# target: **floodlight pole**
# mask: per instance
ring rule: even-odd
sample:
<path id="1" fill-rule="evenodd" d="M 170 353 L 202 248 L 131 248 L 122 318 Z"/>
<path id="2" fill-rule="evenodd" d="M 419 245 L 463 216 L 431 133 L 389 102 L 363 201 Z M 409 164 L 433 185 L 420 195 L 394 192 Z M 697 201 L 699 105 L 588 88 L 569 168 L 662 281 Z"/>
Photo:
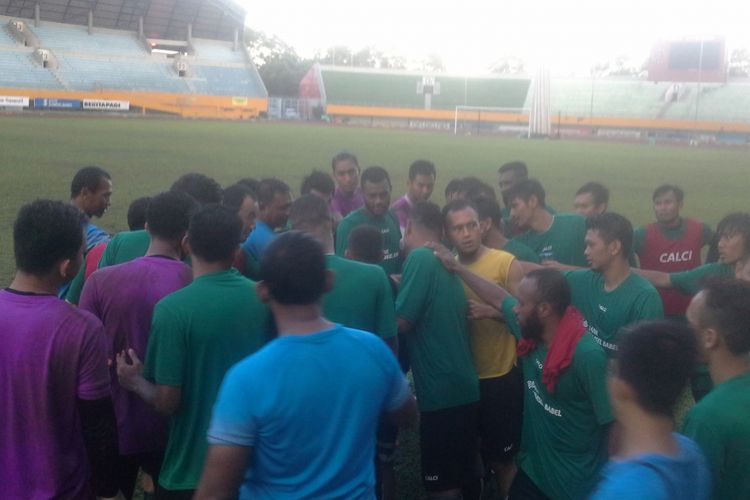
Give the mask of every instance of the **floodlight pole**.
<path id="1" fill-rule="evenodd" d="M 697 132 L 699 111 L 699 107 L 701 94 L 702 72 L 702 67 L 704 51 L 704 40 L 701 38 L 699 56 L 698 74 L 698 78 L 696 94 L 696 101 L 694 119 L 694 125 L 693 129 L 694 137 L 697 141 Z"/>

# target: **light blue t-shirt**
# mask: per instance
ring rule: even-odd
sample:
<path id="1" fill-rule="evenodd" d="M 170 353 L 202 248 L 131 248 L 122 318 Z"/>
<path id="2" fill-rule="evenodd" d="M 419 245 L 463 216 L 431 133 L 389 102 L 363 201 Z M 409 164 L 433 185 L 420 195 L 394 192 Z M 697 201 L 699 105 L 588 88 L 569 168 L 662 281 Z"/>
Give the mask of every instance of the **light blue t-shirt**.
<path id="1" fill-rule="evenodd" d="M 649 500 L 708 500 L 711 494 L 711 479 L 707 463 L 697 444 L 685 436 L 674 433 L 680 449 L 679 455 L 675 457 L 655 454 L 640 455 L 623 461 L 611 460 L 602 471 L 603 479 L 590 500 L 628 499 Z"/>
<path id="2" fill-rule="evenodd" d="M 246 240 L 242 245 L 242 248 L 248 251 L 256 260 L 260 260 L 267 246 L 274 240 L 277 235 L 270 226 L 268 226 L 265 222 L 258 220 L 255 227 Z"/>
<path id="3" fill-rule="evenodd" d="M 336 325 L 333 329 L 308 335 L 279 337 L 234 366 L 225 377 L 216 402 L 208 434 L 209 444 L 246 446 L 253 448 L 240 493 L 242 499 L 324 498 L 329 499 L 374 499 L 374 465 L 376 428 L 380 416 L 401 406 L 410 395 L 410 389 L 394 356 L 383 341 L 373 334 Z"/>
<path id="4" fill-rule="evenodd" d="M 86 235 L 86 252 L 90 251 L 93 247 L 101 243 L 109 241 L 110 235 L 105 231 L 92 223 L 88 222 L 85 227 Z"/>

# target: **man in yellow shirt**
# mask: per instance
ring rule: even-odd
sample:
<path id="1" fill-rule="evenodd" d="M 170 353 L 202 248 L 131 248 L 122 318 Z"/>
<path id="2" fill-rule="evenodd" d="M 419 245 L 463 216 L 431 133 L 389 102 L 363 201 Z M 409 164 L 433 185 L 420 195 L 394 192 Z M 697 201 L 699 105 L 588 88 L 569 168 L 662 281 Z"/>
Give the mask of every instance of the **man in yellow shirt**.
<path id="1" fill-rule="evenodd" d="M 484 302 L 470 288 L 465 287 L 469 308 L 471 345 L 474 362 L 480 381 L 480 403 L 479 432 L 483 462 L 492 468 L 502 497 L 506 497 L 515 472 L 513 461 L 520 441 L 523 400 L 522 376 L 516 364 L 516 341 L 505 324 L 501 322 L 499 312 Z M 487 221 L 480 222 L 477 210 L 469 201 L 455 200 L 446 205 L 443 211 L 446 234 L 457 251 L 459 261 L 474 273 L 509 290 L 515 290 L 523 276 L 522 266 L 513 255 L 505 251 L 488 248 L 481 243 Z"/>

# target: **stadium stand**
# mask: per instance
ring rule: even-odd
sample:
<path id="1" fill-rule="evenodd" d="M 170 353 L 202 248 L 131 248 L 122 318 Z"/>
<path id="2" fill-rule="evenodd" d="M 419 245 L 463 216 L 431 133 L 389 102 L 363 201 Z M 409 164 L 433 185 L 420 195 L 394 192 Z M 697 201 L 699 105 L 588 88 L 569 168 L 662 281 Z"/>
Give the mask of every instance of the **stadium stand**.
<path id="1" fill-rule="evenodd" d="M 672 103 L 664 115 L 665 118 L 687 120 L 696 119 L 696 106 L 697 96 L 700 95 L 697 117 L 702 120 L 716 120 L 732 122 L 750 122 L 750 83 L 746 82 L 735 82 L 724 85 L 707 84 L 701 86 L 700 92 L 695 84 L 685 85 L 678 99 Z"/>
<path id="2" fill-rule="evenodd" d="M 671 83 L 657 83 L 640 80 L 596 79 L 553 79 L 551 83 L 551 111 L 554 116 L 560 113 L 564 115 L 581 116 L 590 116 L 657 118 L 665 103 L 664 97 Z"/>
<path id="3" fill-rule="evenodd" d="M 240 118 L 256 117 L 267 109 L 267 92 L 258 72 L 238 38 L 244 26 L 245 10 L 232 0 L 185 0 L 178 3 L 173 0 L 149 0 L 134 2 L 127 0 L 112 0 L 82 4 L 76 0 L 41 0 L 35 12 L 34 4 L 0 0 L 0 95 L 24 97 L 35 104 L 38 98 L 80 101 L 86 99 L 128 101 L 131 105 L 125 109 L 173 113 L 184 116 Z M 12 21 L 23 21 L 23 30 L 12 28 L 16 35 L 25 38 L 28 48 L 16 40 L 8 24 Z M 46 68 L 39 62 L 43 56 Z"/>

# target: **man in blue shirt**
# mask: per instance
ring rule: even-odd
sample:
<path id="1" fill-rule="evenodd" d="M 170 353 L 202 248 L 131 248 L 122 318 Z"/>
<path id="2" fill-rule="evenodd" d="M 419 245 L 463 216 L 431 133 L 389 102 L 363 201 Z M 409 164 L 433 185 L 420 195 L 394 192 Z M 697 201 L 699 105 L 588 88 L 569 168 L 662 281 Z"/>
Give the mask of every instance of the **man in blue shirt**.
<path id="1" fill-rule="evenodd" d="M 270 178 L 261 180 L 257 196 L 259 212 L 255 227 L 241 247 L 249 252 L 256 260 L 260 260 L 266 248 L 274 239 L 277 235 L 276 231 L 285 227 L 290 213 L 292 198 L 289 185 L 278 179 Z"/>
<path id="2" fill-rule="evenodd" d="M 71 184 L 71 203 L 85 213 L 88 219 L 102 217 L 110 205 L 110 201 L 112 193 L 112 183 L 110 174 L 98 166 L 88 166 L 79 170 L 74 177 Z M 98 244 L 106 241 L 110 238 L 108 233 L 90 222 L 85 225 L 86 237 L 86 252 Z"/>
<path id="3" fill-rule="evenodd" d="M 620 447 L 602 472 L 603 479 L 591 499 L 596 500 L 631 498 L 660 500 L 683 499 L 707 500 L 711 493 L 711 479 L 706 461 L 697 444 L 688 438 L 674 432 L 673 408 L 689 379 L 696 354 L 696 339 L 687 326 L 674 322 L 652 321 L 641 323 L 621 331 L 612 373 L 609 379 L 609 393 L 621 431 Z"/>
<path id="4" fill-rule="evenodd" d="M 386 414 L 397 424 L 411 424 L 416 418 L 416 403 L 396 359 L 386 345 L 373 334 L 332 324 L 321 315 L 321 297 L 331 288 L 332 276 L 327 270 L 323 248 L 310 236 L 294 231 L 278 237 L 267 249 L 261 263 L 261 281 L 257 286 L 259 297 L 271 306 L 280 336 L 262 349 L 234 366 L 226 376 L 218 396 L 208 434 L 210 448 L 196 497 L 200 499 L 233 497 L 248 498 L 335 498 L 348 499 L 373 498 L 375 481 L 373 462 L 375 451 L 375 432 L 380 414 Z"/>

